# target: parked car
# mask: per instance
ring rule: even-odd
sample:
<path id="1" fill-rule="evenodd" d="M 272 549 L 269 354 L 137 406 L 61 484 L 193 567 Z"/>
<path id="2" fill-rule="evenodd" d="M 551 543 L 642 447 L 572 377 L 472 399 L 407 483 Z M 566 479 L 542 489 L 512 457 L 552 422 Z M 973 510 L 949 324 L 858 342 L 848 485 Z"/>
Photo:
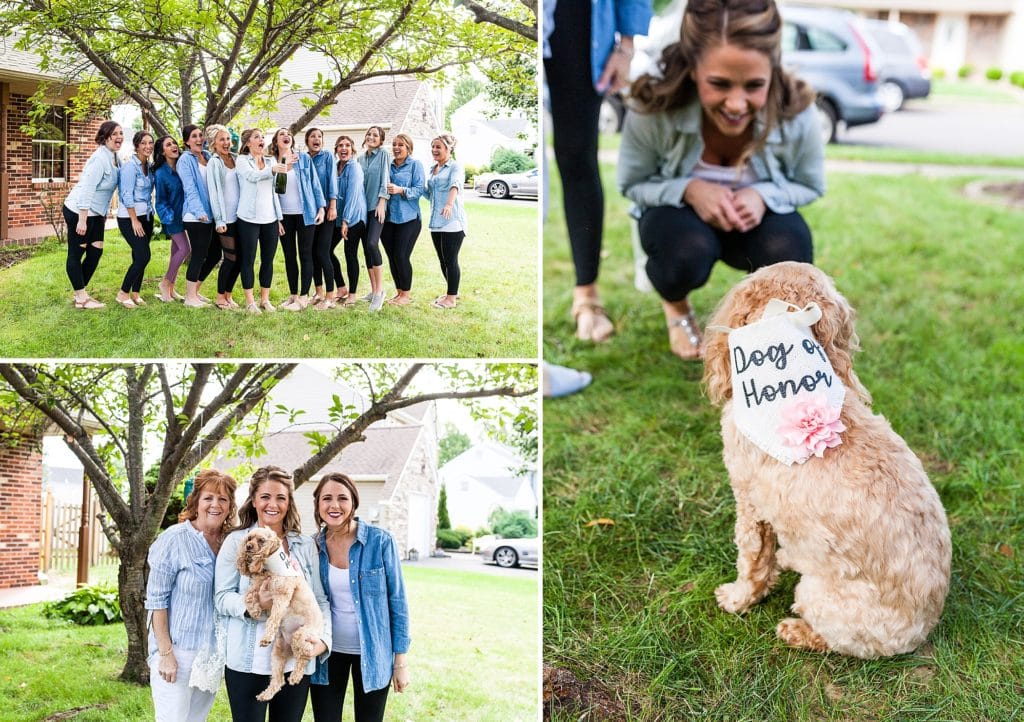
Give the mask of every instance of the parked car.
<path id="1" fill-rule="evenodd" d="M 517 566 L 528 566 L 536 568 L 539 564 L 539 546 L 537 537 L 532 538 L 512 539 L 495 539 L 485 544 L 481 550 L 484 563 L 494 563 L 503 568 L 509 568 Z"/>
<path id="2" fill-rule="evenodd" d="M 878 93 L 881 52 L 861 19 L 851 12 L 829 8 L 780 6 L 783 22 L 782 46 L 784 66 L 810 84 L 817 92 L 817 103 L 823 126 L 823 136 L 828 143 L 837 140 L 841 124 L 849 127 L 879 121 L 885 109 Z M 664 46 L 677 40 L 685 1 L 674 0 L 666 9 L 652 20 L 648 36 L 635 38 L 637 49 L 630 70 L 633 80 L 644 73 L 659 73 L 657 64 Z M 624 113 L 622 96 L 607 96 L 602 109 L 601 130 L 620 130 Z"/>
<path id="3" fill-rule="evenodd" d="M 539 185 L 539 169 L 535 168 L 519 173 L 510 173 L 504 174 L 486 173 L 476 176 L 474 180 L 474 189 L 479 193 L 498 199 L 517 197 L 537 198 Z"/>
<path id="4" fill-rule="evenodd" d="M 881 51 L 879 95 L 887 112 L 894 112 L 902 108 L 906 99 L 927 98 L 931 90 L 931 71 L 916 34 L 906 24 L 870 19 L 864 21 L 866 29 Z"/>

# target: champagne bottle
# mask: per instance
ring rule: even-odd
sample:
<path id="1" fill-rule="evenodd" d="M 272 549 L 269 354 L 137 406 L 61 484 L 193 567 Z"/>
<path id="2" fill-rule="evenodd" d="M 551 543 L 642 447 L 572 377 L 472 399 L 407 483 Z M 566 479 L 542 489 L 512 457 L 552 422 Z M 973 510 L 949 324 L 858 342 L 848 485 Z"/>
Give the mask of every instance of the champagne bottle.
<path id="1" fill-rule="evenodd" d="M 276 193 L 281 194 L 285 194 L 287 187 L 287 173 L 277 173 L 275 177 L 275 189 Z"/>

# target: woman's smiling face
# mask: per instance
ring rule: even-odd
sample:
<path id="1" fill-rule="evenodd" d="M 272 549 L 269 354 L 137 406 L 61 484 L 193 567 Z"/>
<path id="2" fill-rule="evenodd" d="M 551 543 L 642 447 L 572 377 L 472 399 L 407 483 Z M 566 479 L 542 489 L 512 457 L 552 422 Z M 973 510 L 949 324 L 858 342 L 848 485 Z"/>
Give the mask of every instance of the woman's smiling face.
<path id="1" fill-rule="evenodd" d="M 693 76 L 704 115 L 722 135 L 732 137 L 740 136 L 749 129 L 757 114 L 767 103 L 772 71 L 771 59 L 761 51 L 744 49 L 728 44 L 721 44 L 707 49 L 696 65 Z"/>
<path id="2" fill-rule="evenodd" d="M 282 529 L 285 517 L 289 507 L 289 489 L 285 484 L 275 481 L 265 481 L 259 486 L 253 497 L 253 507 L 256 511 L 258 522 L 262 526 L 278 530 Z"/>
<path id="3" fill-rule="evenodd" d="M 318 499 L 317 509 L 320 517 L 330 529 L 347 526 L 353 517 L 354 511 L 351 493 L 345 485 L 335 481 L 329 481 L 324 484 L 320 491 Z"/>

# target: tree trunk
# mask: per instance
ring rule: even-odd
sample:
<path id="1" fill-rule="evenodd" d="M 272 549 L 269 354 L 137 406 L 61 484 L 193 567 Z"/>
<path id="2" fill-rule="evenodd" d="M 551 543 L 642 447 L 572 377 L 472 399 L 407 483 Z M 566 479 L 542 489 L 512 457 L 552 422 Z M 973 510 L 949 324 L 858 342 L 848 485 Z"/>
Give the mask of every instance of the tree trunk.
<path id="1" fill-rule="evenodd" d="M 120 567 L 118 576 L 120 604 L 128 639 L 127 660 L 120 676 L 120 680 L 145 685 L 149 684 L 149 667 L 147 662 L 148 642 L 147 613 L 144 605 L 146 596 L 148 543 L 143 543 L 135 537 L 126 535 L 122 534 L 121 539 L 123 544 L 120 554 Z"/>

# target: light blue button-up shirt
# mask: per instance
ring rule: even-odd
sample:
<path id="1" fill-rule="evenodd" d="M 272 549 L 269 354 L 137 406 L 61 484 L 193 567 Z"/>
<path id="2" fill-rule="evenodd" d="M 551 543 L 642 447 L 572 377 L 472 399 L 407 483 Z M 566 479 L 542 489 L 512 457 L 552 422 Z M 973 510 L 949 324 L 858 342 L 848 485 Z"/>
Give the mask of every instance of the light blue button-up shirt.
<path id="1" fill-rule="evenodd" d="M 317 213 L 321 209 L 326 208 L 326 202 L 320 182 L 315 173 L 313 161 L 307 153 L 300 153 L 298 157 L 298 162 L 293 166 L 294 172 L 293 177 L 299 182 L 299 194 L 301 199 L 303 220 L 304 224 L 308 226 L 314 225 Z M 278 162 L 274 159 L 265 159 L 272 163 Z"/>
<path id="2" fill-rule="evenodd" d="M 397 546 L 390 533 L 359 520 L 355 542 L 350 546 L 348 574 L 351 586 L 361 647 L 361 673 L 364 690 L 371 691 L 384 688 L 390 683 L 393 672 L 394 655 L 407 653 L 411 643 L 409 632 L 409 616 Z M 329 560 L 323 530 L 316 539 L 319 552 L 319 573 L 321 584 L 329 594 Z M 324 660 L 320 660 L 311 684 L 328 684 L 328 667 Z"/>
<path id="3" fill-rule="evenodd" d="M 89 215 L 106 216 L 109 210 L 113 194 L 119 183 L 119 169 L 115 155 L 106 145 L 100 145 L 87 160 L 79 180 L 67 197 L 64 205 L 77 215 L 82 209 L 89 209 Z"/>
<path id="4" fill-rule="evenodd" d="M 194 528 L 188 520 L 166 529 L 149 548 L 148 563 L 150 568 L 145 605 L 151 620 L 153 610 L 167 609 L 170 637 L 175 646 L 188 650 L 199 650 L 214 640 L 214 574 L 216 558 L 201 532 Z M 158 651 L 155 633 L 150 628 L 148 649 L 150 657 Z"/>
<path id="5" fill-rule="evenodd" d="M 432 167 L 427 179 L 427 187 L 431 210 L 429 225 L 431 231 L 447 232 L 468 231 L 466 217 L 462 201 L 463 188 L 465 181 L 465 176 L 462 165 L 450 158 L 435 174 L 436 164 Z M 454 187 L 458 189 L 452 208 L 452 213 L 450 219 L 445 219 L 442 215 L 442 209 L 446 205 L 450 189 Z"/>
<path id="6" fill-rule="evenodd" d="M 366 223 L 368 213 L 364 186 L 362 166 L 355 160 L 349 160 L 338 176 L 338 213 L 336 224 L 340 228 L 343 221 L 351 227 L 360 222 Z"/>
<path id="7" fill-rule="evenodd" d="M 128 207 L 134 208 L 137 217 L 141 218 L 151 213 L 153 189 L 153 173 L 150 167 L 148 174 L 143 172 L 142 163 L 137 155 L 133 154 L 121 167 L 118 187 L 119 199 L 118 218 L 128 218 Z"/>
<path id="8" fill-rule="evenodd" d="M 375 211 L 380 198 L 388 199 L 387 186 L 389 178 L 391 159 L 387 151 L 379 147 L 377 150 L 360 155 L 357 160 L 363 170 L 365 200 L 368 213 Z"/>
<path id="9" fill-rule="evenodd" d="M 211 224 L 213 217 L 206 180 L 201 175 L 199 169 L 199 162 L 192 150 L 185 150 L 177 161 L 176 170 L 181 180 L 184 192 L 184 215 L 192 215 L 197 219 L 205 216 Z M 209 161 L 211 155 L 208 151 L 202 150 L 203 156 Z"/>
<path id="10" fill-rule="evenodd" d="M 405 161 L 399 167 L 393 160 L 390 167 L 390 183 L 400 187 L 401 191 L 390 196 L 387 205 L 386 220 L 392 223 L 399 224 L 411 221 L 420 217 L 419 199 L 426 190 L 426 182 L 425 173 L 421 162 L 408 156 Z"/>
<path id="11" fill-rule="evenodd" d="M 321 189 L 326 202 L 338 198 L 338 184 L 336 159 L 331 151 L 321 150 L 315 155 L 306 153 L 311 159 L 316 177 L 319 179 Z"/>

